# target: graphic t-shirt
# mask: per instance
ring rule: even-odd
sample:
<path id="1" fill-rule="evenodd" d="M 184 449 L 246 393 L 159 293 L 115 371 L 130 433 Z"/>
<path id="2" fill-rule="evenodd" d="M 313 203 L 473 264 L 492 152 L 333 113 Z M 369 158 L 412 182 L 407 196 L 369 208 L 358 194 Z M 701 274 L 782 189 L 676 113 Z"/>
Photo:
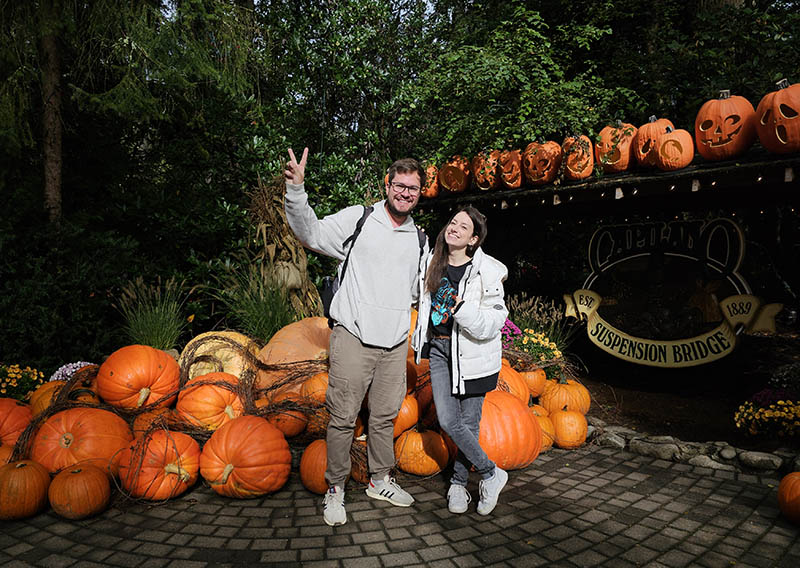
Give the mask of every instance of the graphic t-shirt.
<path id="1" fill-rule="evenodd" d="M 458 285 L 463 276 L 470 261 L 460 266 L 448 266 L 447 273 L 441 280 L 440 285 L 436 292 L 431 295 L 432 300 L 431 311 L 431 324 L 434 336 L 450 336 L 452 330 L 453 318 L 453 313 L 455 309 Z"/>

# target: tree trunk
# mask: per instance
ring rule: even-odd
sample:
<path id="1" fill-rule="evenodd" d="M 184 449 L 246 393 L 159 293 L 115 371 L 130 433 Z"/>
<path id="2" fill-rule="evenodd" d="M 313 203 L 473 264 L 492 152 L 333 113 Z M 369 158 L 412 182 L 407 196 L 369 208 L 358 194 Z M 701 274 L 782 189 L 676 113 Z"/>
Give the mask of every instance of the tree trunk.
<path id="1" fill-rule="evenodd" d="M 60 224 L 62 213 L 61 184 L 62 176 L 62 135 L 60 69 L 60 59 L 58 49 L 57 25 L 52 0 L 42 4 L 42 33 L 40 42 L 43 107 L 43 117 L 42 121 L 43 135 L 44 199 L 44 206 L 50 222 L 56 225 Z"/>

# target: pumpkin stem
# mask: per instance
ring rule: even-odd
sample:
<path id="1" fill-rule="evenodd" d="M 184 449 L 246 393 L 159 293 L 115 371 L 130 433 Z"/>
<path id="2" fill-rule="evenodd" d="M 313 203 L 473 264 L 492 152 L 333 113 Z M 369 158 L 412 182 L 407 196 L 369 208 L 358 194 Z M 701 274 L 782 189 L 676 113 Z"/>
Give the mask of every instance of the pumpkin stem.
<path id="1" fill-rule="evenodd" d="M 231 473 L 233 472 L 234 468 L 233 464 L 228 463 L 225 467 L 222 474 L 221 483 L 223 484 L 227 483 L 227 481 Z"/>
<path id="2" fill-rule="evenodd" d="M 164 467 L 164 471 L 168 474 L 174 474 L 178 476 L 181 482 L 186 483 L 190 480 L 191 477 L 189 473 L 174 462 L 169 464 Z"/>
<path id="3" fill-rule="evenodd" d="M 779 89 L 784 89 L 789 87 L 790 85 L 787 79 L 785 78 L 782 79 L 776 83 L 776 87 Z"/>
<path id="4" fill-rule="evenodd" d="M 141 407 L 145 402 L 149 396 L 151 391 L 150 391 L 149 387 L 145 387 L 140 390 L 140 392 L 139 397 L 137 403 L 137 407 Z"/>
<path id="5" fill-rule="evenodd" d="M 235 417 L 235 412 L 231 405 L 227 405 L 225 409 L 225 414 L 229 416 L 230 419 L 234 419 L 236 416 Z"/>
<path id="6" fill-rule="evenodd" d="M 60 437 L 59 442 L 60 446 L 64 448 L 68 448 L 74 440 L 74 436 L 70 433 L 69 432 L 65 433 Z"/>
<path id="7" fill-rule="evenodd" d="M 730 98 L 730 90 L 726 89 L 724 90 L 720 90 L 719 97 L 719 99 L 726 99 Z"/>

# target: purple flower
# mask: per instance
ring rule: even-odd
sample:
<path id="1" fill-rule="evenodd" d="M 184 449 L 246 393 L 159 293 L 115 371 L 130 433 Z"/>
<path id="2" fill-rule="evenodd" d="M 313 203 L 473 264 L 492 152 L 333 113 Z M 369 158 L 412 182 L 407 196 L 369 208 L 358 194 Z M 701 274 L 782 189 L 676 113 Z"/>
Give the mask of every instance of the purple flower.
<path id="1" fill-rule="evenodd" d="M 507 318 L 501 330 L 502 340 L 502 345 L 503 349 L 509 349 L 513 344 L 515 337 L 522 335 L 522 331 L 509 319 Z"/>

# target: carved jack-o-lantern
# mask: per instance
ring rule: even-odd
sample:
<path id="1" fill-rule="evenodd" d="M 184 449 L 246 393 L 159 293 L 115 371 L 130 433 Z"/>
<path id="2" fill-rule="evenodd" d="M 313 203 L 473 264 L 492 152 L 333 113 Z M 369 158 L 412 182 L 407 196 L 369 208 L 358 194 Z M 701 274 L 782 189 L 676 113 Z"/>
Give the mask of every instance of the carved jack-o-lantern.
<path id="1" fill-rule="evenodd" d="M 561 146 L 557 143 L 553 141 L 549 141 L 542 143 L 532 142 L 526 147 L 522 159 L 524 174 L 531 185 L 541 185 L 553 182 L 558 174 L 560 169 L 562 158 L 562 153 Z"/>
<path id="2" fill-rule="evenodd" d="M 439 183 L 442 188 L 451 192 L 462 192 L 468 187 L 470 180 L 470 165 L 468 160 L 464 156 L 456 155 L 451 158 L 445 165 L 440 168 L 438 176 Z"/>
<path id="3" fill-rule="evenodd" d="M 698 152 L 702 156 L 708 160 L 720 160 L 732 158 L 742 154 L 747 151 L 755 140 L 755 112 L 751 103 L 745 98 L 741 96 L 731 96 L 729 90 L 721 90 L 718 98 L 707 101 L 702 105 L 696 117 L 695 124 L 695 140 Z"/>
<path id="4" fill-rule="evenodd" d="M 756 110 L 756 128 L 759 140 L 766 149 L 774 153 L 788 153 L 800 151 L 800 84 L 790 85 L 786 79 L 782 79 L 777 85 L 778 89 L 764 96 L 761 100 Z"/>
<path id="5" fill-rule="evenodd" d="M 471 165 L 474 181 L 479 190 L 488 190 L 497 188 L 500 184 L 499 167 L 500 150 L 487 150 L 476 155 L 473 159 Z"/>
<path id="6" fill-rule="evenodd" d="M 638 164 L 645 167 L 656 167 L 656 154 L 657 154 L 655 142 L 656 137 L 666 132 L 667 127 L 674 128 L 674 124 L 668 119 L 664 118 L 658 119 L 654 115 L 649 118 L 649 122 L 639 127 L 633 143 L 633 152 Z"/>
<path id="7" fill-rule="evenodd" d="M 566 137 L 562 145 L 563 155 L 566 161 L 565 168 L 565 178 L 572 180 L 579 180 L 588 178 L 593 173 L 594 163 L 594 156 L 591 141 L 587 135 L 581 135 L 577 137 Z"/>
<path id="8" fill-rule="evenodd" d="M 429 164 L 426 168 L 426 182 L 421 191 L 421 196 L 425 198 L 433 198 L 437 196 L 439 192 L 438 175 L 438 168 L 433 164 Z"/>
<path id="9" fill-rule="evenodd" d="M 615 126 L 608 125 L 600 131 L 598 140 L 595 145 L 595 159 L 607 173 L 621 172 L 627 170 L 633 161 L 633 141 L 637 133 L 637 128 L 631 124 L 618 121 Z"/>
<path id="10" fill-rule="evenodd" d="M 504 186 L 510 189 L 516 189 L 522 186 L 522 154 L 519 149 L 503 151 L 500 155 L 501 179 Z"/>
<path id="11" fill-rule="evenodd" d="M 668 127 L 666 132 L 657 137 L 655 141 L 657 150 L 656 155 L 656 165 L 659 169 L 668 171 L 680 169 L 687 166 L 692 162 L 694 155 L 694 144 L 692 135 L 686 130 L 680 129 L 673 129 Z"/>

